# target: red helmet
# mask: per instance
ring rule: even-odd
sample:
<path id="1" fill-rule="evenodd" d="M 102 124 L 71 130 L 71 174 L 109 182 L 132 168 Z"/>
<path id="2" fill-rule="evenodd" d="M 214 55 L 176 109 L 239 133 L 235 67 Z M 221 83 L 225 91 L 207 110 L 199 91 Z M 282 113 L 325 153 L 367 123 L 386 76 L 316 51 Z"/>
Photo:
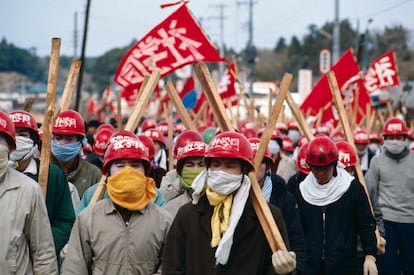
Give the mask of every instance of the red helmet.
<path id="1" fill-rule="evenodd" d="M 249 120 L 244 120 L 240 122 L 238 128 L 239 128 L 241 133 L 245 132 L 244 131 L 244 130 L 249 129 L 256 129 L 255 123 Z"/>
<path id="2" fill-rule="evenodd" d="M 395 118 L 390 118 L 385 122 L 383 132 L 383 136 L 387 136 L 389 135 L 393 136 L 398 135 L 406 135 L 408 134 L 408 130 L 406 125 L 404 121 L 398 118 L 397 118 L 393 117 Z"/>
<path id="3" fill-rule="evenodd" d="M 163 121 L 159 122 L 156 128 L 158 130 L 165 136 L 168 136 L 168 122 L 166 121 Z"/>
<path id="4" fill-rule="evenodd" d="M 288 136 L 283 136 L 282 139 L 282 150 L 289 152 L 293 152 L 295 147 L 293 140 Z"/>
<path id="5" fill-rule="evenodd" d="M 331 137 L 334 142 L 336 142 L 340 141 L 345 140 L 345 136 L 343 132 L 339 130 L 335 132 Z"/>
<path id="6" fill-rule="evenodd" d="M 301 136 L 298 142 L 298 145 L 301 146 L 306 143 L 309 142 L 305 135 L 301 135 Z"/>
<path id="7" fill-rule="evenodd" d="M 355 166 L 357 163 L 357 155 L 354 147 L 346 141 L 340 141 L 336 143 L 336 144 L 338 151 L 338 161 L 346 167 Z"/>
<path id="8" fill-rule="evenodd" d="M 173 150 L 173 154 L 174 158 L 177 158 L 180 150 L 184 147 L 189 143 L 195 141 L 197 141 L 204 142 L 203 138 L 197 131 L 191 130 L 186 130 L 177 136 L 175 140 Z"/>
<path id="9" fill-rule="evenodd" d="M 254 170 L 253 155 L 252 149 L 249 141 L 242 134 L 235 132 L 223 132 L 215 136 L 211 141 L 208 147 L 205 157 L 208 163 L 210 158 L 234 158 L 242 160 L 246 162 L 249 166 L 250 170 Z"/>
<path id="10" fill-rule="evenodd" d="M 114 143 L 109 144 L 105 152 L 103 165 L 102 170 L 105 175 L 107 175 L 109 167 L 111 162 L 117 159 L 138 159 L 144 161 L 145 170 L 145 174 L 148 175 L 150 171 L 151 167 L 146 150 L 145 146 L 139 141 L 137 137 L 127 137 L 116 140 Z"/>
<path id="11" fill-rule="evenodd" d="M 97 132 L 103 129 L 109 129 L 113 131 L 113 132 L 117 130 L 115 128 L 112 124 L 108 123 L 104 123 L 100 125 L 99 125 L 96 130 L 96 132 Z"/>
<path id="12" fill-rule="evenodd" d="M 181 173 L 184 163 L 184 159 L 190 157 L 204 157 L 205 154 L 207 149 L 207 145 L 202 141 L 191 141 L 184 145 L 185 146 L 179 148 L 177 154 L 177 158 L 176 156 L 177 162 L 176 169 L 178 174 L 182 174 Z"/>
<path id="13" fill-rule="evenodd" d="M 315 131 L 315 135 L 320 134 L 322 134 L 328 136 L 330 135 L 330 130 L 331 130 L 329 126 L 327 125 L 320 125 L 316 127 Z"/>
<path id="14" fill-rule="evenodd" d="M 107 148 L 109 141 L 110 138 L 114 132 L 110 129 L 109 128 L 105 128 L 98 131 L 96 133 L 95 138 L 93 144 L 93 151 L 99 156 L 103 157 L 104 155 L 105 149 Z"/>
<path id="15" fill-rule="evenodd" d="M 354 143 L 357 144 L 368 144 L 369 142 L 369 136 L 367 131 L 363 129 L 359 129 L 354 132 Z"/>
<path id="16" fill-rule="evenodd" d="M 258 149 L 260 145 L 261 141 L 259 138 L 255 137 L 251 138 L 249 138 L 249 141 L 252 148 L 253 156 L 254 157 L 256 156 Z M 268 166 L 273 165 L 273 160 L 272 156 L 268 147 L 266 147 L 266 150 L 264 154 L 263 159 L 266 163 Z"/>
<path id="17" fill-rule="evenodd" d="M 147 130 L 151 129 L 155 129 L 157 126 L 157 124 L 155 120 L 151 119 L 146 119 L 142 122 L 141 127 L 141 132 L 145 132 Z"/>
<path id="18" fill-rule="evenodd" d="M 273 128 L 275 129 L 272 131 L 271 139 L 281 139 L 282 137 L 281 133 L 280 132 L 277 128 Z M 259 129 L 259 130 L 257 135 L 260 139 L 264 133 L 265 129 L 266 128 L 263 128 Z"/>
<path id="19" fill-rule="evenodd" d="M 244 128 L 241 132 L 242 134 L 248 138 L 252 138 L 257 137 L 257 132 L 255 128 Z"/>
<path id="20" fill-rule="evenodd" d="M 15 150 L 16 148 L 16 142 L 15 131 L 15 127 L 8 114 L 5 113 L 0 111 L 0 132 L 6 135 L 7 141 L 11 150 Z"/>
<path id="21" fill-rule="evenodd" d="M 294 120 L 289 120 L 287 124 L 287 128 L 290 129 L 294 129 L 299 130 L 299 128 L 297 122 Z"/>
<path id="22" fill-rule="evenodd" d="M 38 129 L 36 121 L 32 114 L 26 111 L 22 110 L 15 110 L 17 111 L 10 112 L 9 115 L 11 120 L 14 124 L 15 127 L 26 128 L 30 129 L 37 133 Z"/>
<path id="23" fill-rule="evenodd" d="M 277 129 L 281 132 L 287 132 L 288 130 L 287 124 L 283 122 L 277 122 L 276 125 L 276 129 Z"/>
<path id="24" fill-rule="evenodd" d="M 173 128 L 174 128 L 174 132 L 176 135 L 181 133 L 185 131 L 186 129 L 186 128 L 183 123 L 178 123 L 180 124 L 175 124 Z"/>
<path id="25" fill-rule="evenodd" d="M 299 149 L 298 154 L 296 161 L 297 168 L 303 173 L 305 174 L 309 174 L 310 170 L 306 160 L 307 152 L 309 146 L 309 142 L 305 142 L 307 143 L 302 144 Z"/>
<path id="26" fill-rule="evenodd" d="M 55 121 L 54 126 L 53 124 L 52 132 L 53 134 L 72 135 L 79 135 L 85 137 L 85 124 L 83 119 L 81 115 L 77 112 L 73 110 L 67 110 L 62 112 L 61 112 Z"/>
<path id="27" fill-rule="evenodd" d="M 147 149 L 148 156 L 151 161 L 154 158 L 155 154 L 155 150 L 153 140 L 149 137 L 143 134 L 141 134 L 137 135 L 138 138 L 143 144 Z"/>
<path id="28" fill-rule="evenodd" d="M 83 153 L 89 153 L 93 151 L 91 145 L 88 143 L 85 144 L 87 145 L 82 146 L 82 149 Z"/>
<path id="29" fill-rule="evenodd" d="M 130 131 L 124 130 L 119 130 L 119 131 L 112 132 L 114 133 L 110 136 L 108 143 L 108 145 L 114 143 L 119 140 L 125 138 L 129 137 L 132 138 L 136 138 L 135 134 Z"/>
<path id="30" fill-rule="evenodd" d="M 154 142 L 159 142 L 165 146 L 166 144 L 165 145 L 164 135 L 158 130 L 154 129 L 150 129 L 146 131 L 145 130 L 144 134 L 151 138 Z"/>
<path id="31" fill-rule="evenodd" d="M 330 138 L 320 135 L 322 136 L 316 136 L 310 143 L 307 151 L 306 160 L 309 166 L 323 166 L 333 164 L 338 158 L 338 152 L 336 146 Z"/>

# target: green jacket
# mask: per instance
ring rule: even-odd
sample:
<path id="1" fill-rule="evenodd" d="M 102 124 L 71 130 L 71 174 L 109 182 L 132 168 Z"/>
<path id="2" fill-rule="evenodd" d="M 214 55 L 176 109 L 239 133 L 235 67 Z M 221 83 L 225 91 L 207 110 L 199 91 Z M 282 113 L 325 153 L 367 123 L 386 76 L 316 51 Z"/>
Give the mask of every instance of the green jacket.
<path id="1" fill-rule="evenodd" d="M 62 170 L 53 164 L 49 164 L 49 168 L 46 199 L 46 205 L 48 212 L 49 220 L 51 225 L 53 238 L 55 245 L 56 255 L 59 255 L 59 252 L 68 241 L 73 224 L 75 220 L 75 213 L 73 208 L 72 201 L 67 180 L 65 175 Z M 37 174 L 24 173 L 38 183 L 39 165 L 40 161 L 38 159 L 34 159 L 37 165 Z"/>

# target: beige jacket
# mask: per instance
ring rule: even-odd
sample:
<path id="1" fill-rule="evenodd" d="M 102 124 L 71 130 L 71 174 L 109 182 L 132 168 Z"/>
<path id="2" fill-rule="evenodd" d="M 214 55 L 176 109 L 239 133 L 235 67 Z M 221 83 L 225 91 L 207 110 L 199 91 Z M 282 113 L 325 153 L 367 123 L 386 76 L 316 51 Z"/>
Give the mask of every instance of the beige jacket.
<path id="1" fill-rule="evenodd" d="M 165 210 L 151 203 L 142 210 L 133 212 L 129 222 L 125 224 L 121 215 L 109 199 L 104 199 L 84 209 L 77 218 L 73 227 L 68 244 L 68 251 L 62 266 L 62 275 L 69 274 L 83 275 L 92 274 L 151 274 L 156 273 L 161 262 L 162 249 L 166 241 L 168 231 L 171 224 L 171 217 Z"/>
<path id="2" fill-rule="evenodd" d="M 8 168 L 0 183 L 0 274 L 57 274 L 57 263 L 53 238 L 44 200 L 39 184 L 34 181 L 27 176 L 13 169 Z"/>

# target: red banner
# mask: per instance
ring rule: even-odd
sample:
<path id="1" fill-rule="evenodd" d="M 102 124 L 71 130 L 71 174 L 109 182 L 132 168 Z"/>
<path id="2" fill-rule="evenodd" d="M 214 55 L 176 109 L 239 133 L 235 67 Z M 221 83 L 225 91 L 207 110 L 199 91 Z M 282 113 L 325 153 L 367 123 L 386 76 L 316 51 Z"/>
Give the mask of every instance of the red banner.
<path id="1" fill-rule="evenodd" d="M 400 84 L 396 64 L 395 52 L 392 50 L 381 56 L 376 59 L 370 66 L 364 76 L 365 80 L 365 87 L 369 93 L 371 93 L 379 89 L 388 87 L 397 86 Z"/>
<path id="2" fill-rule="evenodd" d="M 336 125 L 338 121 L 338 117 L 333 100 L 328 81 L 327 76 L 323 75 L 321 79 L 317 82 L 310 93 L 301 104 L 300 109 L 305 115 L 317 116 L 321 109 L 323 111 L 321 121 L 322 124 L 330 121 Z M 359 69 L 351 49 L 348 49 L 341 57 L 331 68 L 331 69 L 335 74 L 339 88 L 342 90 L 345 86 L 348 87 L 348 85 L 354 78 L 356 81 L 359 76 Z M 342 96 L 344 99 L 344 95 L 342 92 Z"/>
<path id="3" fill-rule="evenodd" d="M 212 62 L 225 62 L 226 60 L 220 55 L 215 47 L 208 39 L 189 11 L 186 5 L 184 4 L 162 22 L 153 29 L 130 49 L 121 61 L 117 69 L 114 79 L 117 84 L 124 88 L 132 86 L 136 86 L 143 81 L 145 75 L 150 75 L 152 71 L 156 68 L 160 69 L 162 78 L 182 66 L 199 61 Z"/>

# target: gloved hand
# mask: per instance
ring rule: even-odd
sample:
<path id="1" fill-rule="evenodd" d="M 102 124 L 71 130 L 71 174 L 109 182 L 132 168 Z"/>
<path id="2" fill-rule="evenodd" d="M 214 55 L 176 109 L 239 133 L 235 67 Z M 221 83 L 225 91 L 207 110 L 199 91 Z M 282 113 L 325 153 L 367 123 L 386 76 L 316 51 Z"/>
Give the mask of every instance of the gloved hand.
<path id="1" fill-rule="evenodd" d="M 286 274 L 292 272 L 296 267 L 296 256 L 295 252 L 282 250 L 277 250 L 279 251 L 274 252 L 272 256 L 272 263 L 276 273 L 279 274 Z"/>
<path id="2" fill-rule="evenodd" d="M 374 256 L 370 255 L 366 255 L 365 258 L 365 260 L 363 266 L 363 275 L 378 275 L 378 272 L 376 264 L 376 260 Z"/>
<path id="3" fill-rule="evenodd" d="M 377 240 L 377 253 L 378 255 L 386 253 L 385 252 L 386 241 L 383 237 L 379 237 Z"/>
<path id="4" fill-rule="evenodd" d="M 68 247 L 68 243 L 66 243 L 64 247 L 61 250 L 59 254 L 60 259 L 60 263 L 62 264 L 64 260 L 66 255 L 67 255 Z"/>

